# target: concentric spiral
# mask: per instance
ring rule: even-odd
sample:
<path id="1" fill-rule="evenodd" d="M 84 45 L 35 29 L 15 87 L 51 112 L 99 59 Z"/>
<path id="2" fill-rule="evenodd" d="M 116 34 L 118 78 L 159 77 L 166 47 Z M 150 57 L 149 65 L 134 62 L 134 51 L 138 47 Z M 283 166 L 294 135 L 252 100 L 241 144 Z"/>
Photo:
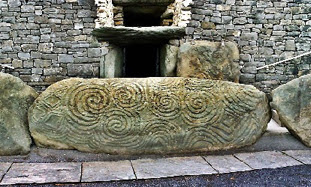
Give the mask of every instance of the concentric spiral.
<path id="1" fill-rule="evenodd" d="M 162 117 L 166 119 L 174 119 L 178 117 L 180 113 L 181 108 L 180 107 L 180 100 L 176 93 L 171 92 L 167 90 L 168 91 L 159 91 L 154 93 L 152 98 L 151 99 L 151 111 L 157 116 Z"/>
<path id="2" fill-rule="evenodd" d="M 138 134 L 141 130 L 141 126 L 137 123 L 139 120 L 139 116 L 135 116 L 135 115 L 132 111 L 113 109 L 112 110 L 106 111 L 105 118 L 101 124 L 103 129 L 102 128 L 102 132 L 101 136 L 103 137 L 98 137 L 98 139 L 102 139 L 108 146 L 117 145 L 123 147 L 135 147 L 139 146 L 138 138 Z"/>
<path id="3" fill-rule="evenodd" d="M 217 110 L 214 106 L 214 103 L 212 102 L 212 98 L 208 93 L 204 92 L 188 92 L 185 96 L 184 100 L 186 108 L 183 111 L 183 118 L 185 122 L 189 125 L 193 125 L 196 126 L 200 125 L 204 125 L 212 123 L 217 119 Z"/>
<path id="4" fill-rule="evenodd" d="M 112 91 L 112 95 L 114 99 L 115 104 L 120 107 L 126 109 L 128 109 L 143 110 L 146 99 L 145 92 L 143 87 L 141 84 L 133 83 L 115 83 L 111 85 L 114 89 Z"/>
<path id="5" fill-rule="evenodd" d="M 81 130 L 88 130 L 93 128 L 92 125 L 96 125 L 98 122 L 99 116 L 107 109 L 110 104 L 110 98 L 109 93 L 108 84 L 81 84 L 69 90 L 66 96 L 69 112 L 69 116 L 75 123 L 77 128 Z"/>

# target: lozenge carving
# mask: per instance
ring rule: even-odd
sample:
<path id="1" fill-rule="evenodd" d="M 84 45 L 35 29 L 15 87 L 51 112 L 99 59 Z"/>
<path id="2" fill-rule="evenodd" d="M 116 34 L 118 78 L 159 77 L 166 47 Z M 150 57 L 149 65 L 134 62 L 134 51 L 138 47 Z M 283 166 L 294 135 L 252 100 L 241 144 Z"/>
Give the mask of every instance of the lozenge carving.
<path id="1" fill-rule="evenodd" d="M 239 147 L 252 144 L 261 136 L 270 118 L 269 108 L 265 94 L 252 87 L 228 82 L 209 80 L 203 80 L 191 78 L 168 78 L 96 79 L 79 79 L 75 78 L 62 81 L 51 86 L 39 96 L 29 111 L 30 131 L 37 145 L 61 149 L 77 149 L 83 151 L 98 153 L 102 152 L 116 154 L 176 153 L 219 150 Z"/>

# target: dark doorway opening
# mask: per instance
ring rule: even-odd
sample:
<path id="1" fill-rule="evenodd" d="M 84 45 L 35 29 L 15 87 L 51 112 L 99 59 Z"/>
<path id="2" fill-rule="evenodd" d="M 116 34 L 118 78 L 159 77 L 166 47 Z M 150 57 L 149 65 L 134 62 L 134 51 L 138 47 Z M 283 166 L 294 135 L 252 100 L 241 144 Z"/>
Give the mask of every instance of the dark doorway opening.
<path id="1" fill-rule="evenodd" d="M 155 45 L 133 45 L 125 47 L 124 56 L 124 69 L 123 67 L 124 73 L 124 77 L 155 77 L 159 76 L 159 46 Z"/>
<path id="2" fill-rule="evenodd" d="M 161 24 L 161 16 L 167 8 L 164 6 L 158 6 L 138 7 L 133 7 L 129 6 L 131 7 L 124 7 L 124 26 L 133 27 L 141 27 L 160 26 Z"/>

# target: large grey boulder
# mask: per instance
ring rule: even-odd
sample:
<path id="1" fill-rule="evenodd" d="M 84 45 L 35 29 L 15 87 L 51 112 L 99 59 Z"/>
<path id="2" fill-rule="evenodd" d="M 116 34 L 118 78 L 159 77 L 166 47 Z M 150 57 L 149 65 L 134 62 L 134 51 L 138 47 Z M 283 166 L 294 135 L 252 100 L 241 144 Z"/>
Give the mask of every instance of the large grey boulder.
<path id="1" fill-rule="evenodd" d="M 27 115 L 28 109 L 33 102 L 37 96 L 36 91 L 29 86 L 28 86 L 20 79 L 8 74 L 0 73 L 0 155 L 10 155 L 27 154 L 30 150 L 31 140 L 28 125 Z"/>
<path id="2" fill-rule="evenodd" d="M 29 111 L 29 120 L 31 134 L 38 146 L 49 147 L 59 149 L 76 149 L 87 152 L 119 154 L 178 153 L 221 150 L 240 147 L 253 144 L 263 133 L 270 119 L 270 110 L 267 99 L 264 93 L 259 91 L 253 86 L 236 84 L 230 82 L 190 78 L 128 78 L 96 79 L 81 79 L 75 78 L 58 82 L 52 85 L 37 98 Z"/>
<path id="3" fill-rule="evenodd" d="M 237 45 L 233 42 L 223 42 L 195 41 L 195 43 L 188 42 L 181 45 L 178 56 L 177 71 L 177 76 L 181 77 L 185 77 L 204 78 L 218 80 L 225 80 L 235 82 L 239 82 L 240 73 L 240 69 L 238 61 L 239 59 L 239 51 Z"/>
<path id="4" fill-rule="evenodd" d="M 279 116 L 281 123 L 286 127 L 287 127 L 290 132 L 301 140 L 307 146 L 311 147 L 311 86 L 311 75 L 306 75 L 291 81 L 286 84 L 280 86 L 272 91 L 272 98 L 273 100 L 271 104 L 272 108 L 276 110 Z"/>

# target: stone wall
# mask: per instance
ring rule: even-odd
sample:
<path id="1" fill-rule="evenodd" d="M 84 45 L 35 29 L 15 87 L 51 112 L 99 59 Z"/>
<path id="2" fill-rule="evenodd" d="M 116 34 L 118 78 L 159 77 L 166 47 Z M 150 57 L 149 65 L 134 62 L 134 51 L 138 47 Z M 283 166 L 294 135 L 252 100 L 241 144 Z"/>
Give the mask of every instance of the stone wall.
<path id="1" fill-rule="evenodd" d="M 94 6 L 84 5 L 79 5 L 78 2 L 71 2 L 72 0 L 38 0 L 30 0 L 26 1 L 20 0 L 0 0 L 0 64 L 6 64 L 15 68 L 14 70 L 6 69 L 7 72 L 19 77 L 24 81 L 38 90 L 44 89 L 50 84 L 68 77 L 98 77 L 99 73 L 99 64 L 101 53 L 101 48 L 99 44 L 90 34 L 95 26 L 96 10 Z"/>
<path id="2" fill-rule="evenodd" d="M 247 84 L 253 84 L 258 88 L 266 92 L 299 76 L 310 73 L 311 55 L 284 63 L 268 69 L 256 70 L 256 68 L 301 54 L 310 51 L 311 43 L 311 0 L 284 0 L 280 1 L 270 0 L 195 0 L 192 9 L 192 20 L 187 28 L 188 39 L 216 41 L 225 40 L 234 41 L 239 44 L 240 54 L 241 75 L 240 82 Z"/>
<path id="3" fill-rule="evenodd" d="M 99 77 L 101 57 L 109 52 L 108 43 L 99 43 L 90 34 L 95 27 L 96 8 L 93 3 L 80 3 L 75 0 L 1 0 L 0 5 L 0 63 L 14 67 L 14 70 L 6 69 L 5 71 L 20 78 L 38 90 L 42 90 L 52 83 L 68 77 Z M 186 4 L 191 4 L 192 20 L 186 28 L 187 34 L 184 41 L 198 40 L 221 41 L 222 39 L 236 42 L 240 48 L 241 82 L 247 84 L 252 84 L 264 91 L 269 92 L 275 87 L 301 75 L 309 73 L 311 60 L 310 55 L 302 58 L 278 65 L 269 69 L 256 70 L 256 68 L 306 52 L 310 51 L 311 33 L 311 0 L 285 0 L 281 1 L 269 0 L 262 1 L 248 0 L 193 0 L 193 2 L 185 1 Z M 108 11 L 108 23 L 112 24 L 113 19 Z M 112 0 L 103 0 L 100 2 L 109 4 Z M 178 4 L 183 1 L 177 0 Z"/>

